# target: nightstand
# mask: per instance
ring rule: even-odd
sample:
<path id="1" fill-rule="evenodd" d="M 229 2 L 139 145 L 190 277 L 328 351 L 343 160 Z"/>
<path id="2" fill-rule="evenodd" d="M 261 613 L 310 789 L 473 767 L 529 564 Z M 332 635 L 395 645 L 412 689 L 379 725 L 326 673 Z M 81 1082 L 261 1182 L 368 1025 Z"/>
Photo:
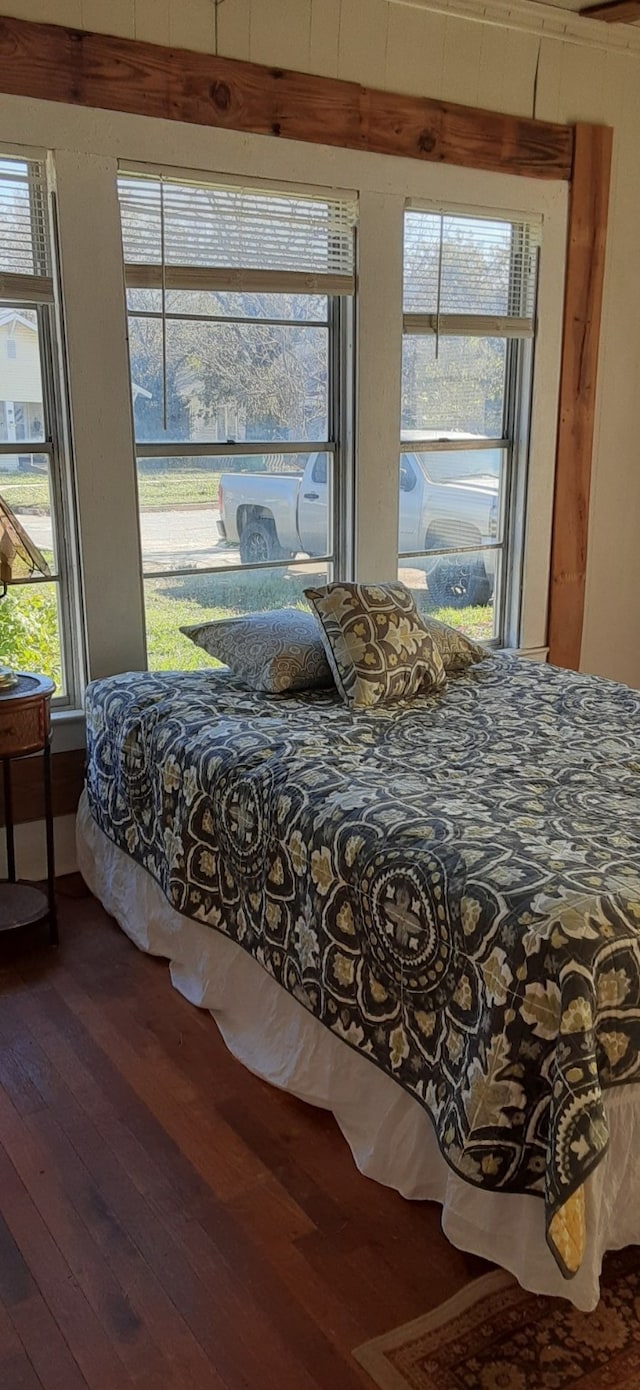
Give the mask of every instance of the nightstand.
<path id="1" fill-rule="evenodd" d="M 2 765 L 8 878 L 0 881 L 0 933 L 48 920 L 50 944 L 56 945 L 58 940 L 55 894 L 55 880 L 53 818 L 51 784 L 51 737 L 50 702 L 55 686 L 48 677 L 29 673 L 18 673 L 17 685 L 0 692 L 0 761 Z M 38 754 L 43 755 L 45 829 L 47 861 L 47 893 L 30 883 L 16 879 L 11 762 Z"/>

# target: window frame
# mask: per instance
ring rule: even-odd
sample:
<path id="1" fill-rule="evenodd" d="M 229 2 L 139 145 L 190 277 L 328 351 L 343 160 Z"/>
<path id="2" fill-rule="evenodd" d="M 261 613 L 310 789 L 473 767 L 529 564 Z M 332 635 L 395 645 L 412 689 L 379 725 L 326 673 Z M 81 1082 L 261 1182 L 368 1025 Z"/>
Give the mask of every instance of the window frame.
<path id="1" fill-rule="evenodd" d="M 161 458 L 274 456 L 285 452 L 308 457 L 318 453 L 331 457 L 330 488 L 331 499 L 328 526 L 329 544 L 322 555 L 306 556 L 247 563 L 214 564 L 182 568 L 148 568 L 143 556 L 140 503 L 138 499 L 138 525 L 140 540 L 140 577 L 144 595 L 147 582 L 274 570 L 280 572 L 285 564 L 294 567 L 298 573 L 327 566 L 327 582 L 337 578 L 350 578 L 353 572 L 355 521 L 354 517 L 353 436 L 355 305 L 356 293 L 326 293 L 320 284 L 306 293 L 327 299 L 327 318 L 304 320 L 208 313 L 191 314 L 167 309 L 164 294 L 161 309 L 131 308 L 126 295 L 127 343 L 130 387 L 134 379 L 129 328 L 131 318 L 201 323 L 248 324 L 279 324 L 327 330 L 327 438 L 300 441 L 246 439 L 240 442 L 137 440 L 132 398 L 133 434 L 136 477 L 140 460 Z M 329 194 L 321 185 L 301 187 L 283 182 L 279 191 L 295 197 L 297 191 L 315 195 L 320 199 Z M 154 169 L 123 162 L 118 172 L 126 177 L 135 172 L 153 173 Z M 250 284 L 243 291 L 231 277 L 238 273 L 231 271 L 228 293 L 252 293 Z M 189 170 L 162 171 L 169 177 L 194 179 Z M 145 649 L 149 660 L 146 606 L 145 597 Z M 203 188 L 216 176 L 200 173 Z M 354 228 L 354 265 L 357 251 L 356 233 Z M 301 287 L 292 292 L 303 296 L 305 290 Z M 227 176 L 225 181 L 233 187 L 234 178 Z"/>
<path id="2" fill-rule="evenodd" d="M 502 452 L 496 541 L 468 547 L 400 551 L 398 534 L 398 575 L 403 561 L 449 555 L 497 553 L 493 592 L 493 636 L 483 640 L 483 645 L 493 649 L 517 646 L 521 636 L 530 437 L 532 424 L 535 349 L 538 334 L 537 299 L 540 275 L 540 217 L 533 214 L 512 216 L 504 209 L 436 204 L 410 199 L 405 204 L 403 220 L 403 302 L 401 360 L 404 364 L 404 342 L 410 335 L 426 341 L 435 333 L 438 342 L 440 313 L 426 314 L 404 311 L 405 271 L 404 238 L 407 213 L 417 213 L 511 223 L 515 231 L 524 224 L 536 230 L 536 262 L 533 274 L 534 298 L 532 313 L 528 320 L 514 314 L 487 316 L 483 332 L 480 314 L 442 315 L 457 323 L 445 337 L 469 337 L 474 340 L 503 339 L 506 344 L 501 437 L 463 441 L 445 436 L 432 441 L 427 438 L 403 439 L 401 422 L 398 479 L 400 493 L 402 460 L 407 454 L 498 451 Z M 419 320 L 436 319 L 435 328 L 420 330 Z M 513 304 L 514 273 L 509 282 L 509 303 Z M 513 266 L 518 254 L 513 238 L 510 258 Z M 511 332 L 498 332 L 497 328 L 510 322 Z M 521 294 L 527 289 L 523 279 L 520 285 Z M 415 326 L 406 326 L 412 318 Z"/>
<path id="3" fill-rule="evenodd" d="M 144 629 L 119 208 L 116 187 L 119 167 L 192 169 L 206 180 L 214 169 L 235 178 L 309 186 L 309 145 L 297 140 L 274 141 L 217 128 L 162 123 L 142 116 L 115 122 L 110 114 L 38 102 L 26 107 L 19 98 L 5 98 L 3 148 L 14 141 L 18 155 L 53 146 L 60 227 L 59 254 L 64 291 L 65 363 L 69 372 L 78 521 L 82 543 L 81 575 L 88 676 L 92 679 L 145 668 Z M 567 183 L 416 160 L 409 161 L 353 150 L 316 146 L 312 160 L 315 186 L 358 193 L 359 217 L 356 233 L 358 298 L 355 314 L 355 368 L 350 387 L 358 398 L 354 430 L 355 576 L 361 580 L 393 580 L 397 574 L 398 439 L 402 285 L 402 232 L 404 203 L 464 211 L 481 207 L 507 217 L 541 217 L 544 231 L 540 266 L 538 339 L 536 345 L 524 554 L 521 633 L 508 633 L 508 646 L 543 661 L 546 655 L 551 542 L 569 191 Z M 84 727 L 61 715 L 56 730 L 57 746 L 81 746 Z M 101 246 L 100 275 L 96 277 L 95 245 Z"/>
<path id="4" fill-rule="evenodd" d="M 86 671 L 79 575 L 69 392 L 67 380 L 63 301 L 58 252 L 58 229 L 54 158 L 41 149 L 2 144 L 0 148 L 0 159 L 37 163 L 42 167 L 42 184 L 31 195 L 43 198 L 43 215 L 46 231 L 47 263 L 36 266 L 37 254 L 34 246 L 33 294 L 29 294 L 29 275 L 15 276 L 16 288 L 12 293 L 10 272 L 4 277 L 0 291 L 0 305 L 36 314 L 43 417 L 42 438 L 0 442 L 0 459 L 18 454 L 43 455 L 47 460 L 51 523 L 56 563 L 49 576 L 36 574 L 13 581 L 10 587 L 15 590 L 41 585 L 55 585 L 57 621 L 63 689 L 54 692 L 51 703 L 53 715 L 80 708 L 86 677 Z"/>

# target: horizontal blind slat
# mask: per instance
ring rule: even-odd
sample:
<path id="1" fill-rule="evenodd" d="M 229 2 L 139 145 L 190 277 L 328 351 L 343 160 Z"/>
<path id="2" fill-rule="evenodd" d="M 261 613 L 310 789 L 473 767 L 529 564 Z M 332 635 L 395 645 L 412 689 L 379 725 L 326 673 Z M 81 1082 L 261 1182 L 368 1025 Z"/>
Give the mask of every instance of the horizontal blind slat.
<path id="1" fill-rule="evenodd" d="M 16 304 L 35 303 L 54 303 L 54 285 L 52 277 L 23 274 L 7 273 L 0 271 L 0 300 Z"/>
<path id="2" fill-rule="evenodd" d="M 526 222 L 470 215 L 444 214 L 408 209 L 405 213 L 404 251 L 404 312 L 408 315 L 439 315 L 441 329 L 446 316 L 522 319 L 534 324 L 539 227 Z"/>
<path id="3" fill-rule="evenodd" d="M 315 273 L 279 270 L 254 270 L 192 266 L 167 266 L 163 277 L 166 290 L 189 291 L 218 291 L 256 293 L 346 295 L 354 293 L 355 281 L 353 274 Z M 125 264 L 126 286 L 131 289 L 161 289 L 163 284 L 162 266 L 155 264 Z"/>
<path id="4" fill-rule="evenodd" d="M 463 337 L 530 338 L 534 337 L 535 327 L 533 319 L 523 317 L 495 316 L 488 314 L 465 315 L 404 313 L 403 318 L 403 333 L 411 335 L 433 335 Z"/>
<path id="5" fill-rule="evenodd" d="M 256 271 L 354 279 L 354 253 L 355 199 L 326 195 L 315 198 L 277 190 L 209 185 L 200 186 L 138 175 L 121 175 L 118 180 L 125 264 L 162 265 L 163 253 L 166 267 L 194 267 L 241 272 Z"/>
<path id="6" fill-rule="evenodd" d="M 43 162 L 39 160 L 0 156 L 0 274 L 27 279 L 31 277 L 45 279 L 51 276 L 51 264 L 45 169 Z"/>

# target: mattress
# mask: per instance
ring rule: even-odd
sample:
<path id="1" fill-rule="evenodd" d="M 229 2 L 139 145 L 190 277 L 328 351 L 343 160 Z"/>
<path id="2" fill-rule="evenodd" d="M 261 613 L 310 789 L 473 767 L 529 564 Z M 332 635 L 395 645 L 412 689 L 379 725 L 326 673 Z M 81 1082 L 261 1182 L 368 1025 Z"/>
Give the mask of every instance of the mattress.
<path id="1" fill-rule="evenodd" d="M 466 1182 L 493 1192 L 529 1194 L 544 1198 L 549 1246 L 566 1278 L 578 1271 L 586 1245 L 585 1182 L 603 1158 L 611 1138 L 605 1092 L 640 1078 L 640 815 L 638 797 L 640 695 L 609 682 L 497 657 L 449 680 L 445 688 L 402 705 L 354 714 L 331 691 L 281 698 L 251 695 L 217 672 L 116 677 L 90 686 L 87 702 L 89 810 L 98 828 L 156 880 L 173 910 L 232 939 L 329 1031 L 380 1069 L 429 1113 L 444 1161 Z"/>

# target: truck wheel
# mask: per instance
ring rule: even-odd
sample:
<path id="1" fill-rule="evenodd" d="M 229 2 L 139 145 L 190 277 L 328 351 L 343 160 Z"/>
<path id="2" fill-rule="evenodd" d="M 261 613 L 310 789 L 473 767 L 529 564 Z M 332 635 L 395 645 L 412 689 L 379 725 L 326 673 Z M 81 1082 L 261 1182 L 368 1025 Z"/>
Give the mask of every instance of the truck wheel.
<path id="1" fill-rule="evenodd" d="M 272 520 L 263 518 L 248 518 L 240 534 L 239 545 L 241 561 L 246 564 L 257 563 L 284 558 L 286 554 L 278 542 L 275 526 Z"/>
<path id="2" fill-rule="evenodd" d="M 439 607 L 463 608 L 469 606 L 485 606 L 491 598 L 493 586 L 490 579 L 487 575 L 483 561 L 453 556 L 439 560 L 428 578 L 428 589 L 432 602 Z"/>

